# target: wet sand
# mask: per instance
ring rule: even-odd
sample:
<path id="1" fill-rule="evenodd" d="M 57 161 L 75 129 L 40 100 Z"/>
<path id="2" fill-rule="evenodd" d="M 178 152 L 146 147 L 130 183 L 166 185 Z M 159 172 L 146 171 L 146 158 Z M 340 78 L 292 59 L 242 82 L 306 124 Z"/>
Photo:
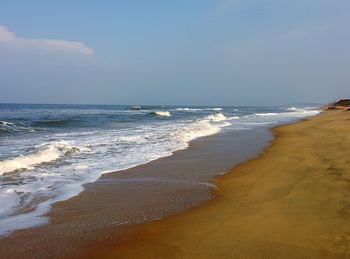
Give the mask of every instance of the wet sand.
<path id="1" fill-rule="evenodd" d="M 138 224 L 146 221 L 161 219 L 197 206 L 213 198 L 213 189 L 212 182 L 213 178 L 229 170 L 234 165 L 258 155 L 271 139 L 271 133 L 266 127 L 256 130 L 234 131 L 225 132 L 193 141 L 188 149 L 176 152 L 172 156 L 164 158 L 127 170 L 103 175 L 98 181 L 87 185 L 85 190 L 78 196 L 68 200 L 54 204 L 50 214 L 51 223 L 41 227 L 17 231 L 11 235 L 0 240 L 0 258 L 24 258 L 91 257 L 91 250 L 96 251 L 100 246 L 103 250 L 105 245 L 113 247 L 133 239 L 139 231 Z"/>
<path id="2" fill-rule="evenodd" d="M 219 188 L 215 199 L 201 206 L 164 220 L 148 223 L 138 227 L 132 240 L 114 245 L 110 242 L 97 243 L 85 251 L 90 257 L 101 258 L 350 258 L 350 111 L 328 111 L 314 117 L 294 124 L 278 127 L 273 130 L 276 137 L 271 146 L 258 158 L 239 165 L 224 176 L 218 178 L 216 182 Z"/>

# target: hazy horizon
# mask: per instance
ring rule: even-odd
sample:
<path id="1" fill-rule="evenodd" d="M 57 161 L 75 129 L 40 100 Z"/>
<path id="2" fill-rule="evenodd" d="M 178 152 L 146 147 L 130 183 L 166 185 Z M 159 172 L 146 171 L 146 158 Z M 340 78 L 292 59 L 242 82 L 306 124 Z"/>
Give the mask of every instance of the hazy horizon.
<path id="1" fill-rule="evenodd" d="M 350 36 L 348 32 L 350 2 L 343 0 L 336 1 L 326 0 L 294 1 L 260 0 L 247 1 L 235 0 L 200 0 L 167 2 L 159 1 L 120 1 L 116 2 L 102 1 L 97 2 L 71 1 L 50 2 L 44 1 L 26 2 L 5 0 L 0 2 L 0 103 L 115 105 L 262 106 L 286 105 L 296 103 L 325 103 L 350 96 L 350 75 L 348 71 L 350 64 Z"/>
<path id="2" fill-rule="evenodd" d="M 323 103 L 308 102 L 298 103 L 287 103 L 283 104 L 265 105 L 248 105 L 250 104 L 242 105 L 222 105 L 218 104 L 206 105 L 181 104 L 175 104 L 153 103 L 126 103 L 122 104 L 114 103 L 115 104 L 109 103 L 102 104 L 100 103 L 43 103 L 35 102 L 37 103 L 16 102 L 0 102 L 0 105 L 43 105 L 72 106 L 142 106 L 146 106 L 144 107 L 151 106 L 156 106 L 162 107 L 160 106 L 171 107 L 171 106 L 178 107 L 213 107 L 211 108 L 220 107 L 276 107 L 299 106 L 304 107 L 308 105 L 311 107 L 315 107 L 323 105 L 337 101 L 338 100 L 331 100 L 331 101 Z"/>

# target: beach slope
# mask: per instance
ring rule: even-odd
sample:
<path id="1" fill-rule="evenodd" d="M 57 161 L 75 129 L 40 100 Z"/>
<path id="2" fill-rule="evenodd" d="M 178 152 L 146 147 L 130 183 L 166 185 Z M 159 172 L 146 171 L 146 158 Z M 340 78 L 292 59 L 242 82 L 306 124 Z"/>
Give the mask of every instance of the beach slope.
<path id="1" fill-rule="evenodd" d="M 148 223 L 141 226 L 135 238 L 117 246 L 99 246 L 87 251 L 90 256 L 112 258 L 350 258 L 350 111 L 328 111 L 304 121 L 274 128 L 275 139 L 270 147 L 258 158 L 239 165 L 226 175 L 215 180 L 219 189 L 215 199 L 199 207 L 160 221 Z"/>

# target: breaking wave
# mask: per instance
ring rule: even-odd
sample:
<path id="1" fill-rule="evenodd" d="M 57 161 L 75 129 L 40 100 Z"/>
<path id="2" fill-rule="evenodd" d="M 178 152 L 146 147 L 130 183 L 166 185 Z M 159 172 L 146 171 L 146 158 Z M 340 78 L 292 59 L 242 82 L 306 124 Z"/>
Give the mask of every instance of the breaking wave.
<path id="1" fill-rule="evenodd" d="M 31 128 L 26 126 L 25 124 L 21 123 L 10 122 L 4 121 L 0 121 L 0 133 L 10 133 L 17 132 L 28 131 L 32 132 L 35 130 Z"/>
<path id="2" fill-rule="evenodd" d="M 189 112 L 200 111 L 221 111 L 224 109 L 220 108 L 190 108 L 184 107 L 186 108 L 178 108 L 174 110 L 179 111 L 185 111 Z"/>
<path id="3" fill-rule="evenodd" d="M 315 107 L 306 107 L 302 108 L 292 107 L 288 107 L 290 108 L 286 108 L 285 110 L 290 112 L 294 112 L 305 113 L 315 112 L 319 111 L 319 108 Z"/>
<path id="4" fill-rule="evenodd" d="M 286 108 L 285 110 L 290 111 L 297 111 L 301 110 L 295 107 L 288 107 L 290 108 Z"/>
<path id="5" fill-rule="evenodd" d="M 210 115 L 206 117 L 206 119 L 216 122 L 218 122 L 228 120 L 228 119 L 224 114 L 220 113 L 217 113 Z"/>
<path id="6" fill-rule="evenodd" d="M 313 108 L 303 108 L 290 107 L 290 108 L 283 109 L 285 110 L 285 112 L 273 113 L 274 112 L 268 113 L 255 113 L 254 115 L 261 117 L 268 117 L 272 116 L 285 117 L 295 117 L 297 118 L 301 116 L 310 116 L 318 114 L 320 111 L 320 110 Z"/>
<path id="7" fill-rule="evenodd" d="M 186 127 L 180 128 L 173 133 L 170 134 L 170 139 L 175 139 L 177 142 L 183 144 L 178 147 L 181 149 L 188 147 L 190 141 L 201 137 L 213 135 L 219 132 L 223 128 L 228 126 L 232 124 L 225 121 L 231 119 L 220 113 L 216 113 L 197 120 L 193 122 Z"/>
<path id="8" fill-rule="evenodd" d="M 150 115 L 157 116 L 166 117 L 170 117 L 171 115 L 169 111 L 153 111 L 149 113 Z"/>
<path id="9" fill-rule="evenodd" d="M 0 175 L 11 172 L 19 170 L 25 170 L 23 169 L 29 170 L 34 168 L 34 166 L 39 165 L 43 163 L 47 163 L 56 160 L 62 156 L 66 156 L 81 150 L 79 148 L 71 145 L 66 141 L 58 141 L 60 142 L 55 142 L 48 144 L 41 145 L 40 147 L 36 147 L 36 151 L 27 155 L 19 156 L 15 158 L 6 160 L 0 162 Z"/>

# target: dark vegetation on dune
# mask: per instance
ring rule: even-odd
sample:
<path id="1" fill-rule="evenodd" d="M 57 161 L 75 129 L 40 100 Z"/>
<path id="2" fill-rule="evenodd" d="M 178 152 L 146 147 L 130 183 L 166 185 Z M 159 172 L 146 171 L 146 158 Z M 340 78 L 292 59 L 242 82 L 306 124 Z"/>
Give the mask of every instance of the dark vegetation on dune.
<path id="1" fill-rule="evenodd" d="M 341 99 L 341 100 L 331 103 L 327 106 L 327 109 L 341 109 L 350 110 L 350 99 Z"/>
<path id="2" fill-rule="evenodd" d="M 334 103 L 334 106 L 343 106 L 350 107 L 350 99 L 342 99 Z"/>

